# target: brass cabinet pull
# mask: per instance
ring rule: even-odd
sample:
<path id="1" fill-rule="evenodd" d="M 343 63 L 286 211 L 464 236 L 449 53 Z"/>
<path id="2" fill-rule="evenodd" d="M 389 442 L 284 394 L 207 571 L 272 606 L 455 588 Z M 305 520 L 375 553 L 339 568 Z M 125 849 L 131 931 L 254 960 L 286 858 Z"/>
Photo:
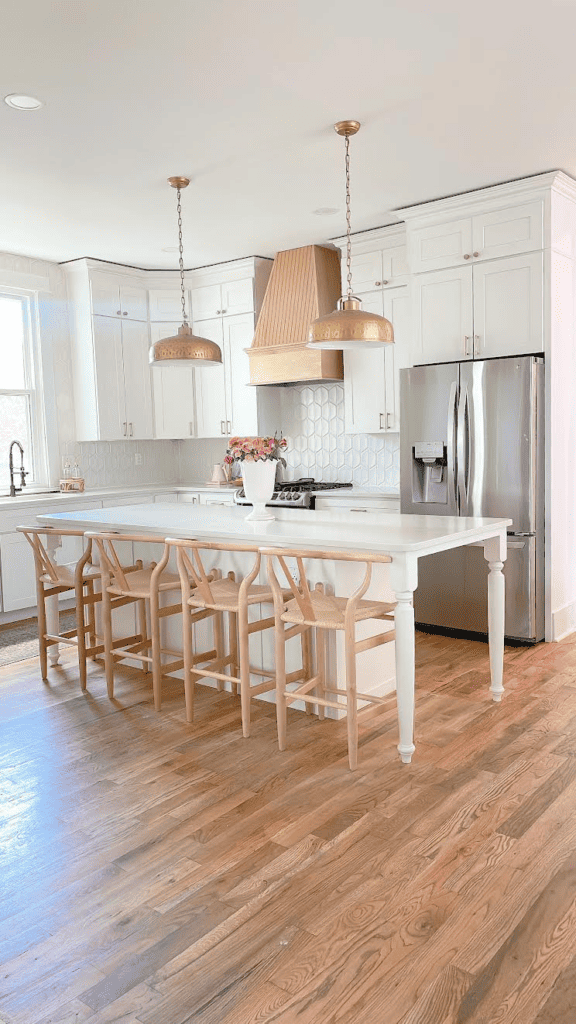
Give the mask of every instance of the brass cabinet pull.
<path id="1" fill-rule="evenodd" d="M 463 258 L 466 260 L 470 259 L 470 254 L 464 254 Z"/>

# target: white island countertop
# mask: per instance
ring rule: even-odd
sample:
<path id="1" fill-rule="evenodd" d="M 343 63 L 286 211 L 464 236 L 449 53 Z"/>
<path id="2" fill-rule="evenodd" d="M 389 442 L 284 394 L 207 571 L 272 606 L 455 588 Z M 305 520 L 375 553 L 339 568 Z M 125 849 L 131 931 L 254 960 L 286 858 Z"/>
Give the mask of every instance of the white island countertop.
<path id="1" fill-rule="evenodd" d="M 483 544 L 488 571 L 488 620 L 492 698 L 500 702 L 503 693 L 504 615 L 504 585 L 503 566 L 506 555 L 506 535 L 511 519 L 422 516 L 394 513 L 364 512 L 361 521 L 351 511 L 274 509 L 275 520 L 259 521 L 246 520 L 246 507 L 182 505 L 155 503 L 39 515 L 39 522 L 56 527 L 76 525 L 88 531 L 100 530 L 131 534 L 145 532 L 160 537 L 192 538 L 269 547 L 277 546 L 305 550 L 348 551 L 389 554 L 392 560 L 387 567 L 390 585 L 395 595 L 395 642 L 396 688 L 400 741 L 397 748 L 403 761 L 409 764 L 415 749 L 413 739 L 415 688 L 415 645 L 413 593 L 417 587 L 419 558 L 439 551 L 470 544 Z"/>
<path id="2" fill-rule="evenodd" d="M 87 530 L 101 529 L 125 532 L 132 530 L 145 531 L 162 536 L 187 537 L 237 541 L 266 545 L 335 550 L 379 551 L 384 553 L 411 552 L 421 555 L 476 542 L 504 533 L 512 521 L 507 519 L 425 516 L 389 513 L 384 518 L 377 513 L 365 513 L 360 524 L 357 516 L 347 511 L 274 509 L 275 519 L 261 522 L 246 520 L 246 506 L 195 506 L 166 503 L 156 503 L 57 513 L 45 513 L 37 517 L 42 523 L 56 525 L 65 523 L 78 525 Z"/>

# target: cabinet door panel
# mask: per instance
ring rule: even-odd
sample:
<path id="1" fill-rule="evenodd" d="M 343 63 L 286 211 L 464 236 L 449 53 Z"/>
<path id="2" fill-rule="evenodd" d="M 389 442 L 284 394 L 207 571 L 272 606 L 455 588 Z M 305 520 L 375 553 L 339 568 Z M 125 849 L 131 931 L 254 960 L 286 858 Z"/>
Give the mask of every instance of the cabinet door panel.
<path id="1" fill-rule="evenodd" d="M 222 304 L 221 288 L 220 285 L 213 285 L 194 288 L 191 289 L 191 295 L 192 317 L 193 321 L 210 319 L 220 315 Z"/>
<path id="2" fill-rule="evenodd" d="M 252 312 L 254 308 L 253 279 L 249 278 L 231 282 L 221 285 L 221 293 L 222 313 L 226 315 L 234 315 Z"/>
<path id="3" fill-rule="evenodd" d="M 128 436 L 140 439 L 153 438 L 151 371 L 148 358 L 149 342 L 148 325 L 137 321 L 125 320 L 122 324 L 122 343 L 126 413 L 126 420 L 128 424 Z"/>
<path id="4" fill-rule="evenodd" d="M 464 262 L 464 255 L 471 256 L 473 250 L 472 241 L 472 222 L 471 217 L 459 220 L 415 229 L 412 233 L 410 241 L 411 251 L 410 268 L 413 273 L 417 273 L 450 267 L 461 266 Z"/>
<path id="5" fill-rule="evenodd" d="M 155 438 L 186 439 L 195 436 L 195 417 L 194 370 L 186 367 L 157 367 L 152 370 Z"/>
<path id="6" fill-rule="evenodd" d="M 105 440 L 123 439 L 126 435 L 126 419 L 123 364 L 122 355 L 122 325 L 119 319 L 102 316 L 93 316 L 93 324 L 98 413 L 98 439 Z"/>
<path id="7" fill-rule="evenodd" d="M 195 436 L 195 414 L 194 371 L 192 367 L 171 367 L 153 366 L 151 370 L 153 401 L 154 437 L 159 438 L 184 439 Z M 152 343 L 177 333 L 181 323 L 177 322 L 151 323 L 150 328 L 150 339 Z"/>
<path id="8" fill-rule="evenodd" d="M 382 255 L 382 282 L 384 287 L 388 284 L 393 285 L 395 281 L 408 275 L 409 269 L 407 254 L 407 247 L 403 245 L 383 250 Z"/>
<path id="9" fill-rule="evenodd" d="M 15 611 L 22 608 L 33 608 L 36 604 L 36 584 L 33 552 L 26 538 L 21 534 L 4 534 L 0 539 L 0 563 L 2 582 L 3 612 Z"/>
<path id="10" fill-rule="evenodd" d="M 352 258 L 352 271 L 353 289 L 355 293 L 367 292 L 381 287 L 382 277 L 382 252 L 378 250 L 373 252 L 354 254 Z M 342 267 L 342 278 L 344 285 L 346 280 L 345 252 Z"/>
<path id="11" fill-rule="evenodd" d="M 226 404 L 226 385 L 224 360 L 226 357 L 223 338 L 223 326 L 221 318 L 194 323 L 195 334 L 216 342 L 223 351 L 223 365 L 201 368 L 195 375 L 196 417 L 196 436 L 201 437 L 222 437 L 226 435 L 226 423 L 228 415 Z"/>
<path id="12" fill-rule="evenodd" d="M 539 200 L 534 202 L 475 216 L 473 220 L 473 250 L 480 255 L 474 259 L 487 259 L 518 254 L 543 248 L 543 201 Z"/>
<path id="13" fill-rule="evenodd" d="M 105 316 L 121 316 L 120 294 L 118 282 L 117 278 L 113 275 L 98 271 L 90 271 L 90 282 L 92 305 L 92 313 Z"/>
<path id="14" fill-rule="evenodd" d="M 413 360 L 414 365 L 472 358 L 473 317 L 472 304 L 472 266 L 417 275 L 413 280 L 412 287 L 414 318 L 414 345 Z"/>
<path id="15" fill-rule="evenodd" d="M 384 295 L 384 314 L 392 323 L 394 330 L 394 344 L 385 348 L 386 366 L 385 380 L 386 384 L 386 429 L 390 431 L 399 431 L 400 412 L 399 383 L 399 369 L 412 365 L 411 360 L 410 329 L 411 324 L 410 315 L 410 300 L 408 287 L 398 287 L 385 290 Z"/>
<path id="16" fill-rule="evenodd" d="M 475 357 L 485 357 L 515 355 L 541 351 L 544 345 L 543 322 L 543 256 L 541 252 L 476 264 L 473 271 L 474 289 L 474 313 Z"/>
<path id="17" fill-rule="evenodd" d="M 120 285 L 120 301 L 123 318 L 140 321 L 147 321 L 148 317 L 148 312 L 147 289 L 143 286 L 135 285 L 122 282 Z"/>
<path id="18" fill-rule="evenodd" d="M 230 422 L 230 434 L 235 435 L 258 435 L 258 388 L 249 385 L 249 360 L 246 351 L 252 343 L 254 332 L 254 317 L 252 313 L 224 319 L 224 350 L 227 364 L 226 373 L 228 386 L 227 397 L 228 418 Z"/>
<path id="19" fill-rule="evenodd" d="M 350 434 L 365 433 L 380 433 L 386 430 L 386 375 L 387 371 L 385 347 L 362 351 L 344 351 L 345 431 Z M 360 296 L 364 311 L 384 315 L 383 294 L 381 290 Z"/>
<path id="20" fill-rule="evenodd" d="M 148 291 L 149 300 L 150 320 L 153 322 L 157 321 L 164 322 L 171 322 L 178 321 L 178 326 L 180 326 L 182 321 L 181 302 L 181 293 L 179 289 L 164 290 L 156 289 L 152 289 Z M 185 293 L 187 313 L 189 311 L 189 296 Z"/>

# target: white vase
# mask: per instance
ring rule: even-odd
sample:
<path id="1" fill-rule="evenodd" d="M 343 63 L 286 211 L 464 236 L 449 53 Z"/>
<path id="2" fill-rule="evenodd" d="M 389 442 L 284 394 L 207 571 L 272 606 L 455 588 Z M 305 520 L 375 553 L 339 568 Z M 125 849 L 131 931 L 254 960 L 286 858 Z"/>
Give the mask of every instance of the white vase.
<path id="1" fill-rule="evenodd" d="M 271 498 L 274 490 L 277 460 L 262 460 L 250 461 L 244 460 L 241 464 L 245 495 L 248 500 L 253 506 L 253 510 L 244 518 L 248 520 L 271 520 L 276 517 L 266 508 L 266 504 Z"/>

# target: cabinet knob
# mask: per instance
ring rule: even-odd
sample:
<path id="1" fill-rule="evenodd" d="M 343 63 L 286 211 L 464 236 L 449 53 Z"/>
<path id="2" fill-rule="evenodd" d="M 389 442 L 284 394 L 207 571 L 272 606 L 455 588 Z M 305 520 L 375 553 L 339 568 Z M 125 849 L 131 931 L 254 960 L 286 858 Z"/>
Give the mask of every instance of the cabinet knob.
<path id="1" fill-rule="evenodd" d="M 123 311 L 123 316 L 128 316 L 128 312 L 127 311 Z"/>
<path id="2" fill-rule="evenodd" d="M 384 286 L 388 284 L 389 282 L 388 280 L 384 280 L 381 282 Z"/>
<path id="3" fill-rule="evenodd" d="M 474 253 L 473 251 L 473 256 L 477 258 L 480 255 L 479 252 L 475 251 Z"/>
<path id="4" fill-rule="evenodd" d="M 382 286 L 383 281 L 376 281 L 375 284 L 376 287 L 378 287 Z"/>
<path id="5" fill-rule="evenodd" d="M 122 313 L 122 311 L 120 309 L 116 311 L 116 315 L 120 316 Z"/>
<path id="6" fill-rule="evenodd" d="M 464 254 L 463 257 L 466 260 L 470 259 L 470 254 Z"/>
<path id="7" fill-rule="evenodd" d="M 221 314 L 224 314 L 228 311 L 225 309 L 220 310 Z"/>

